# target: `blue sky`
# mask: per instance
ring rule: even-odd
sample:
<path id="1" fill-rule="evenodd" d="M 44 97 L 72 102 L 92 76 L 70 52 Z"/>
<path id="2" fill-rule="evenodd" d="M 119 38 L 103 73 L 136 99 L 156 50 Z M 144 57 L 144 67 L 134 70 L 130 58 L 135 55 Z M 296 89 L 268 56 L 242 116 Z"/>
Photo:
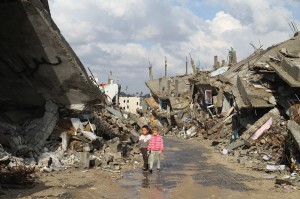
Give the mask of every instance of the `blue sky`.
<path id="1" fill-rule="evenodd" d="M 149 60 L 153 66 L 154 78 L 158 78 L 164 74 L 164 60 L 167 56 L 168 64 L 168 76 L 185 74 L 185 59 L 190 53 L 194 60 L 200 60 L 201 68 L 211 69 L 214 55 L 218 55 L 219 59 L 227 60 L 228 48 L 233 47 L 237 52 L 238 60 L 245 58 L 255 50 L 248 44 L 251 42 L 258 47 L 260 42 L 266 48 L 271 45 L 288 39 L 294 35 L 287 24 L 293 20 L 299 27 L 299 13 L 300 3 L 296 0 L 289 0 L 283 1 L 275 0 L 192 0 L 85 0 L 49 0 L 50 8 L 52 17 L 66 39 L 72 47 L 85 66 L 90 68 L 100 81 L 106 83 L 111 70 L 114 79 L 119 81 L 123 89 L 128 85 L 128 93 L 140 92 L 147 93 L 149 92 L 144 82 L 149 79 L 148 72 Z"/>

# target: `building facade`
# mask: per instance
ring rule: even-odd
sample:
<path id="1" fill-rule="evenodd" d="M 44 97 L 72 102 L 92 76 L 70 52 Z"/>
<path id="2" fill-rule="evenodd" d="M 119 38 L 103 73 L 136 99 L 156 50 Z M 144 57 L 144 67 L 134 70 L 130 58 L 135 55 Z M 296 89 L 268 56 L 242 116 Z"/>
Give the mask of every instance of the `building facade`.
<path id="1" fill-rule="evenodd" d="M 126 111 L 132 113 L 136 114 L 137 113 L 136 110 L 138 109 L 142 109 L 141 101 L 142 99 L 141 97 L 133 96 L 131 97 L 119 97 L 119 106 L 121 109 Z"/>

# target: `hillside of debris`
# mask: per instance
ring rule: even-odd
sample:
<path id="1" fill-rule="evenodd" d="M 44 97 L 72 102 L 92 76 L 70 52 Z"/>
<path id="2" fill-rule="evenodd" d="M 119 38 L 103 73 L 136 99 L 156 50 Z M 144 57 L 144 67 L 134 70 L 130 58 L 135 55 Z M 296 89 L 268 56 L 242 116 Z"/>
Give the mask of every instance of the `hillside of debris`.
<path id="1" fill-rule="evenodd" d="M 151 92 L 151 98 L 146 99 L 147 107 L 143 112 L 150 110 L 151 115 L 155 117 L 165 129 L 164 133 L 175 135 L 182 138 L 200 137 L 211 141 L 213 146 L 223 155 L 235 157 L 242 166 L 253 169 L 270 173 L 275 172 L 281 173 L 284 178 L 283 184 L 288 183 L 284 180 L 289 180 L 288 184 L 299 182 L 300 154 L 300 122 L 299 118 L 300 110 L 300 38 L 299 33 L 295 32 L 294 36 L 288 40 L 272 46 L 264 50 L 260 48 L 255 50 L 250 56 L 238 62 L 236 51 L 231 48 L 228 53 L 228 63 L 223 59 L 220 63 L 217 56 L 214 57 L 213 71 L 202 71 L 197 69 L 191 56 L 192 73 L 188 74 L 188 63 L 186 63 L 186 74 L 179 76 L 170 77 L 166 75 L 158 79 L 153 79 L 152 66 L 149 67 L 149 80 L 145 82 Z"/>

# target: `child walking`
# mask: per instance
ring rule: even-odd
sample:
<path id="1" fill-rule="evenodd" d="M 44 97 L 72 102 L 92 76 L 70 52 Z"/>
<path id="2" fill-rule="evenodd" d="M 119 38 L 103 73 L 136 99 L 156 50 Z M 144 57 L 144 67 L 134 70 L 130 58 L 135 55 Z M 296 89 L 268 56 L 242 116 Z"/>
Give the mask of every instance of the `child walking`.
<path id="1" fill-rule="evenodd" d="M 158 127 L 153 127 L 152 130 L 152 136 L 150 140 L 150 142 L 148 148 L 148 153 L 150 153 L 149 158 L 149 172 L 152 173 L 152 172 L 154 161 L 157 161 L 157 171 L 160 171 L 160 157 L 163 152 L 164 148 L 163 140 L 162 136 L 159 135 L 159 131 Z"/>
<path id="2" fill-rule="evenodd" d="M 142 135 L 139 137 L 139 141 L 138 144 L 139 144 L 141 148 L 141 152 L 143 157 L 144 164 L 143 169 L 143 171 L 147 171 L 149 167 L 148 164 L 148 157 L 147 150 L 151 136 L 149 127 L 146 125 L 144 125 L 141 130 L 142 131 Z"/>

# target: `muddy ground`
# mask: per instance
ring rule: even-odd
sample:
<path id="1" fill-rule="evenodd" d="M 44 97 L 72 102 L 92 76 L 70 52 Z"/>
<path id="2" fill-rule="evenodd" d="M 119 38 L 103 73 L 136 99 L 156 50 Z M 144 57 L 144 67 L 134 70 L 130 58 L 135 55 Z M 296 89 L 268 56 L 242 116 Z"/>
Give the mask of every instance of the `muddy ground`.
<path id="1" fill-rule="evenodd" d="M 165 137 L 165 142 L 166 148 L 162 162 L 162 169 L 160 173 L 155 170 L 152 174 L 142 172 L 140 164 L 133 164 L 130 166 L 123 166 L 121 173 L 113 173 L 104 171 L 100 168 L 95 168 L 87 170 L 83 170 L 72 168 L 60 172 L 44 173 L 37 174 L 38 178 L 38 182 L 33 189 L 1 189 L 4 194 L 1 198 L 89 198 L 149 198 L 153 199 L 168 198 L 242 198 L 240 197 L 249 198 L 299 198 L 300 191 L 289 188 L 275 187 L 275 179 L 269 179 L 275 174 L 268 174 L 244 168 L 227 156 L 223 156 L 217 151 L 211 148 L 209 141 L 193 139 L 189 140 L 184 140 L 173 137 Z"/>

